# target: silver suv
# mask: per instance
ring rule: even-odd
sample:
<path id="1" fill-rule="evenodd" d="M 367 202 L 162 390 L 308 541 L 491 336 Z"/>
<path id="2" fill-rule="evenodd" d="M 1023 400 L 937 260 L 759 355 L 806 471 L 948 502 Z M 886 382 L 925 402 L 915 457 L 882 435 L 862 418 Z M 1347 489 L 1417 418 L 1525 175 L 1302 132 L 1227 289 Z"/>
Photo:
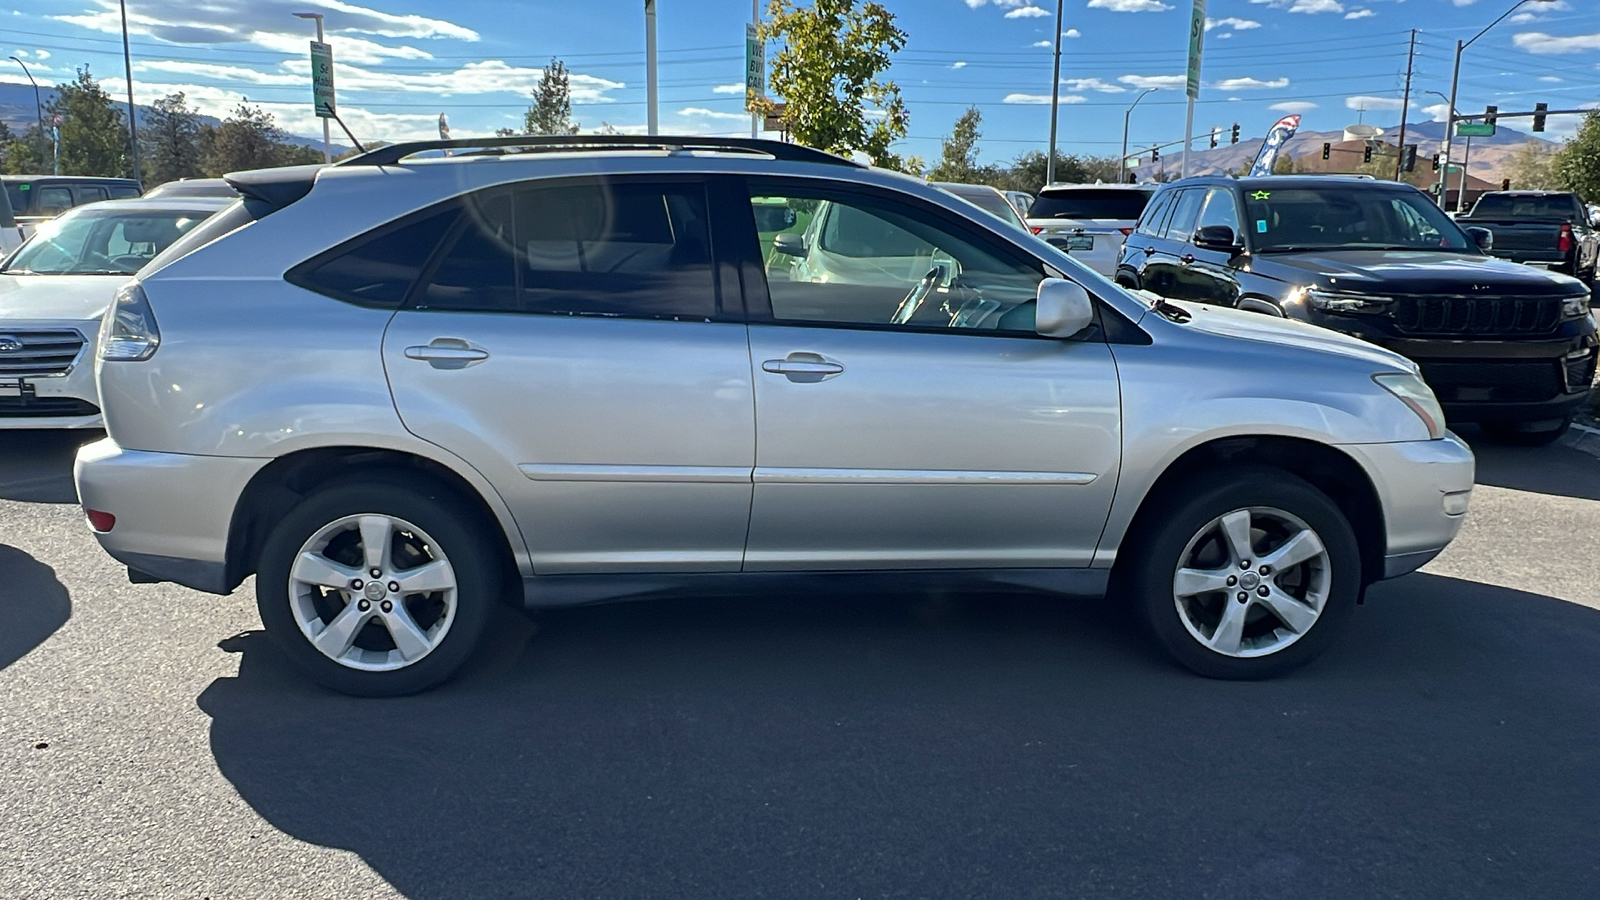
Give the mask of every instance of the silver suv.
<path id="1" fill-rule="evenodd" d="M 266 631 L 320 683 L 365 696 L 415 692 L 444 680 L 468 658 L 501 599 L 537 607 L 802 580 L 828 591 L 837 580 L 890 571 L 895 586 L 1015 586 L 1126 598 L 1176 660 L 1205 676 L 1263 678 L 1306 662 L 1326 647 L 1369 583 L 1420 567 L 1457 534 L 1473 483 L 1473 460 L 1408 360 L 1330 331 L 1232 310 L 1154 301 L 1117 287 L 1050 246 L 918 181 L 794 146 L 745 139 L 588 137 L 394 145 L 328 168 L 249 172 L 229 179 L 245 198 L 186 236 L 121 292 L 100 339 L 99 384 L 109 436 L 79 453 L 76 483 L 92 529 L 135 582 L 170 581 L 225 595 L 252 574 Z M 790 263 L 815 240 L 854 271 L 879 266 L 882 277 L 836 280 Z M 823 209 L 841 226 L 810 228 Z"/>

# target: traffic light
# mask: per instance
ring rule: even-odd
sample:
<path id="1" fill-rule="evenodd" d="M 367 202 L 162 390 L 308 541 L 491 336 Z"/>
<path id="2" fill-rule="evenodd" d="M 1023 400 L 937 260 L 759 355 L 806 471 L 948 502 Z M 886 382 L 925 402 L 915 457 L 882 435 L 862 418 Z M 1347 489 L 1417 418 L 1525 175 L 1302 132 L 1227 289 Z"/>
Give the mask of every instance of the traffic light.
<path id="1" fill-rule="evenodd" d="M 1159 148 L 1155 147 L 1151 147 L 1151 158 L 1152 164 L 1160 159 Z"/>
<path id="2" fill-rule="evenodd" d="M 1541 132 L 1545 131 L 1546 123 L 1546 112 L 1548 108 L 1548 103 L 1535 103 L 1534 115 L 1532 121 L 1532 132 Z"/>
<path id="3" fill-rule="evenodd" d="M 1240 136 L 1240 125 L 1236 123 L 1232 125 L 1230 144 L 1235 144 L 1239 142 Z"/>
<path id="4" fill-rule="evenodd" d="M 1331 143 L 1325 141 L 1322 147 L 1322 160 L 1329 160 L 1331 153 Z"/>
<path id="5" fill-rule="evenodd" d="M 1373 147 L 1369 144 L 1365 146 L 1363 153 L 1363 163 L 1368 163 L 1372 162 L 1373 152 Z"/>
<path id="6" fill-rule="evenodd" d="M 1485 123 L 1491 126 L 1495 125 L 1497 117 L 1498 107 L 1494 105 L 1490 105 L 1486 107 L 1486 112 L 1484 118 Z"/>
<path id="7" fill-rule="evenodd" d="M 1432 155 L 1432 168 L 1434 171 L 1438 171 L 1440 167 L 1441 161 L 1439 152 Z"/>
<path id="8" fill-rule="evenodd" d="M 1511 180 L 1508 178 L 1503 178 L 1501 184 L 1501 191 L 1509 191 L 1511 188 Z"/>
<path id="9" fill-rule="evenodd" d="M 1402 149 L 1402 170 L 1406 172 L 1415 171 L 1418 148 L 1418 144 L 1406 144 Z"/>
<path id="10" fill-rule="evenodd" d="M 1210 133 L 1210 149 L 1217 149 L 1219 142 L 1220 128 L 1213 128 Z"/>

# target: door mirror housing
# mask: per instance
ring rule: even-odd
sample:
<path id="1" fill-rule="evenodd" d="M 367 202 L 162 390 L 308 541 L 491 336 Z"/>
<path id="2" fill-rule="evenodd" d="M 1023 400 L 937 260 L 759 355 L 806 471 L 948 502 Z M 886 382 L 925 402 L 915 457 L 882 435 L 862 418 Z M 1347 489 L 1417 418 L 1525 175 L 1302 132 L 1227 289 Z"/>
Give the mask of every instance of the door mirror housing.
<path id="1" fill-rule="evenodd" d="M 1061 338 L 1071 337 L 1092 324 L 1094 313 L 1092 301 L 1088 293 L 1081 285 L 1062 279 L 1046 278 L 1039 285 L 1036 299 L 1035 330 L 1042 336 Z"/>
<path id="2" fill-rule="evenodd" d="M 1467 233 L 1473 240 L 1478 248 L 1484 252 L 1488 252 L 1492 250 L 1494 243 L 1493 233 L 1490 229 L 1482 227 L 1469 227 L 1465 229 Z"/>
<path id="3" fill-rule="evenodd" d="M 778 253 L 791 256 L 802 257 L 806 255 L 806 247 L 804 239 L 800 234 L 790 233 L 779 233 L 774 238 L 773 248 Z"/>
<path id="4" fill-rule="evenodd" d="M 1196 230 L 1192 239 L 1195 246 L 1206 249 L 1236 252 L 1244 248 L 1231 227 L 1226 225 L 1205 225 Z"/>

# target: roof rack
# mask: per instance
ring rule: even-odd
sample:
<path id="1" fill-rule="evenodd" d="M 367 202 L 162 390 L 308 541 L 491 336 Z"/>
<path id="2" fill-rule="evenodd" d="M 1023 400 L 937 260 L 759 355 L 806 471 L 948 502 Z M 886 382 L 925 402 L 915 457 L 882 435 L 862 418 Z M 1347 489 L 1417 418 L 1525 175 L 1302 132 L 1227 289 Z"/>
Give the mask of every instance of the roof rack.
<path id="1" fill-rule="evenodd" d="M 511 152 L 555 152 L 592 149 L 627 150 L 654 149 L 732 151 L 763 155 L 782 161 L 819 163 L 864 168 L 860 163 L 829 153 L 793 144 L 761 139 L 678 135 L 666 136 L 604 135 L 515 135 L 480 139 L 430 140 L 397 143 L 374 149 L 336 164 L 340 166 L 385 166 L 398 164 L 407 157 L 430 150 L 461 150 L 502 153 Z"/>

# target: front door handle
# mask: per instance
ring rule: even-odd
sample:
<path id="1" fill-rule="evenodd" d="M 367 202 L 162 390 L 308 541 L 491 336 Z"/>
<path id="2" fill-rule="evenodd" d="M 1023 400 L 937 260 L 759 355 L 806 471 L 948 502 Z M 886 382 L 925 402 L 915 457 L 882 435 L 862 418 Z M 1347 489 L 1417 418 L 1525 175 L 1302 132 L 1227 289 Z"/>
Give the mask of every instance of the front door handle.
<path id="1" fill-rule="evenodd" d="M 461 369 L 489 358 L 489 351 L 473 346 L 465 340 L 450 338 L 437 338 L 424 346 L 412 346 L 405 348 L 404 355 L 409 359 L 425 361 L 437 369 Z"/>
<path id="2" fill-rule="evenodd" d="M 1146 246 L 1142 248 L 1143 252 L 1146 256 L 1150 256 L 1156 252 L 1154 246 Z"/>
<path id="3" fill-rule="evenodd" d="M 769 373 L 785 375 L 789 380 L 799 383 L 816 383 L 845 371 L 842 364 L 829 360 L 819 354 L 807 352 L 793 352 L 783 359 L 766 360 L 762 364 L 762 370 Z"/>

